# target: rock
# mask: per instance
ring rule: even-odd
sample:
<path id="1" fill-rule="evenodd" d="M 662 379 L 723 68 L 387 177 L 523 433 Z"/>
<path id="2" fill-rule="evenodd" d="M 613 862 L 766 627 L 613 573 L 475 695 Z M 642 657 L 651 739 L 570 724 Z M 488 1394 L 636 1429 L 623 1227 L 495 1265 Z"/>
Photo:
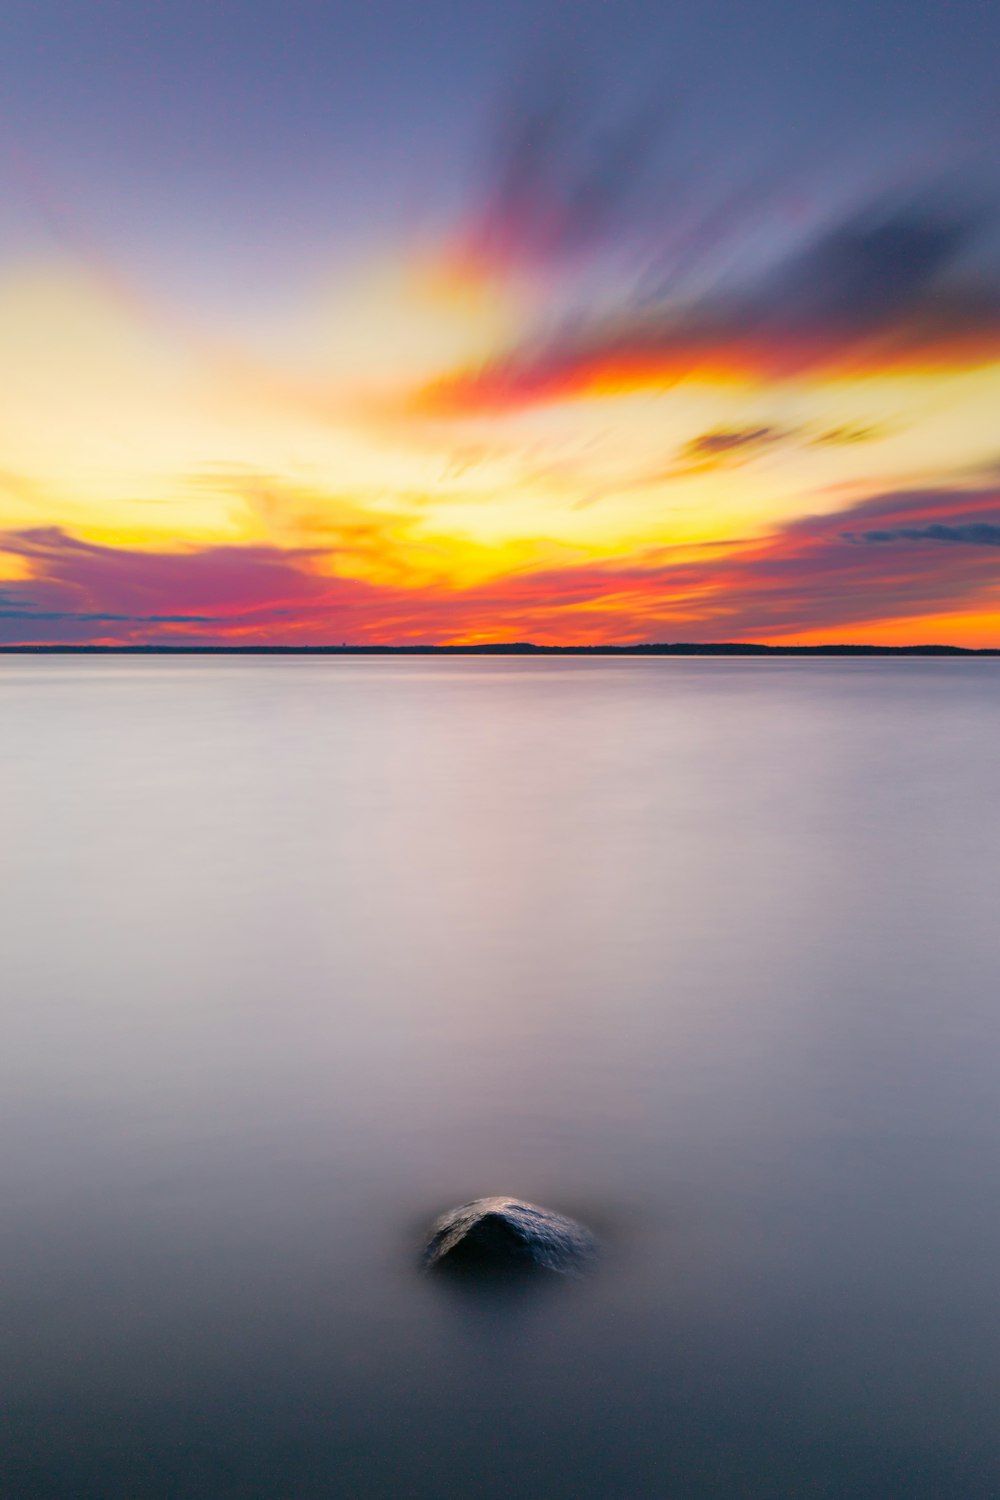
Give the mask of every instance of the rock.
<path id="1" fill-rule="evenodd" d="M 597 1253 L 595 1243 L 587 1229 L 572 1220 L 532 1204 L 514 1198 L 495 1197 L 479 1199 L 447 1212 L 435 1222 L 424 1256 L 425 1267 L 437 1271 L 506 1275 L 522 1273 L 576 1275 L 587 1269 Z"/>

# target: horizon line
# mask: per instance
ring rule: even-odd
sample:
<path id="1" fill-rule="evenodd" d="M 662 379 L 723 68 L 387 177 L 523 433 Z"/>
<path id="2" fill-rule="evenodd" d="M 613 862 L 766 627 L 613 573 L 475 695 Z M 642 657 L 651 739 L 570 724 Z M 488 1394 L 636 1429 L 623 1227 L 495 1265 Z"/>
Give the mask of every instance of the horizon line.
<path id="1" fill-rule="evenodd" d="M 299 645 L 239 644 L 211 645 L 144 643 L 121 645 L 54 643 L 0 644 L 0 654 L 201 655 L 453 655 L 685 655 L 906 656 L 1000 656 L 1000 647 L 966 647 L 942 643 L 922 643 L 894 645 L 836 643 L 815 645 L 767 644 L 748 642 L 653 642 L 630 644 L 589 644 L 551 645 L 517 641 L 474 644 L 435 644 Z"/>

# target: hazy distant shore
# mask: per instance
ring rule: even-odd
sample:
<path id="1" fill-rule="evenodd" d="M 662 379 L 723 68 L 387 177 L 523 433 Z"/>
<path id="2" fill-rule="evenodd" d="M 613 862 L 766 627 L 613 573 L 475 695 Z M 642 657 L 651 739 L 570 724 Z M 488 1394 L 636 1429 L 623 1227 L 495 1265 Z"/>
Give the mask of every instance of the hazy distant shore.
<path id="1" fill-rule="evenodd" d="M 553 646 L 519 642 L 476 645 L 323 645 L 309 646 L 247 645 L 199 646 L 154 644 L 122 646 L 51 644 L 47 645 L 0 645 L 0 654 L 135 655 L 347 656 L 364 655 L 455 655 L 652 656 L 885 656 L 921 656 L 1000 657 L 1000 648 L 969 648 L 939 644 L 895 646 L 835 644 L 814 646 L 766 645 L 747 643 L 655 643 L 632 645 L 585 645 Z"/>

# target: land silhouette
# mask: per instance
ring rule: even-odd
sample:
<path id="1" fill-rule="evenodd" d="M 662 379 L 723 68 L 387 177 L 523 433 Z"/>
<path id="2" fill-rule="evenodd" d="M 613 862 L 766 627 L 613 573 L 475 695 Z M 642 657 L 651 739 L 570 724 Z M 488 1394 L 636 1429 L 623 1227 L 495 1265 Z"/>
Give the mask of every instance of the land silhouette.
<path id="1" fill-rule="evenodd" d="M 594 644 L 558 646 L 523 642 L 439 645 L 428 644 L 308 645 L 190 645 L 153 643 L 128 645 L 30 644 L 0 645 L 0 654 L 132 655 L 345 656 L 423 656 L 686 656 L 903 657 L 907 656 L 974 657 L 1000 657 L 1000 647 L 969 648 L 945 644 L 918 644 L 898 646 L 871 644 L 776 645 L 741 642 L 697 643 L 686 642 L 619 645 Z"/>

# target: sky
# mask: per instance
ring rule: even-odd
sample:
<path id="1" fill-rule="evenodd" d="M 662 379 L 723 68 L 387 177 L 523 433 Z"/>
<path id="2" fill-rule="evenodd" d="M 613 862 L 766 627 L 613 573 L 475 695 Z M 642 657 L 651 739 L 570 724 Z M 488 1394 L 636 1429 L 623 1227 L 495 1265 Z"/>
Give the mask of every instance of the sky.
<path id="1" fill-rule="evenodd" d="M 993 0 L 709 0 L 530 3 L 526 0 L 325 0 L 6 0 L 0 64 L 0 643 L 301 644 L 751 642 L 1000 645 L 1000 9 Z"/>

